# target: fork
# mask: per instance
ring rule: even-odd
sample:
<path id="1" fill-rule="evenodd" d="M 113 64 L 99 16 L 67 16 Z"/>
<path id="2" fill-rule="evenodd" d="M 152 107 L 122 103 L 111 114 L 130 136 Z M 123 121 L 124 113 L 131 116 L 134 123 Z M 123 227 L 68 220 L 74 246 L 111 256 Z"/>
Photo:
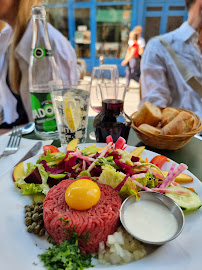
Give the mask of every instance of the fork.
<path id="1" fill-rule="evenodd" d="M 6 156 L 12 154 L 13 154 L 18 150 L 21 139 L 22 133 L 22 128 L 17 128 L 19 127 L 14 126 L 12 130 L 12 132 L 7 145 L 5 149 L 1 155 L 0 154 L 0 159 L 4 156 Z"/>

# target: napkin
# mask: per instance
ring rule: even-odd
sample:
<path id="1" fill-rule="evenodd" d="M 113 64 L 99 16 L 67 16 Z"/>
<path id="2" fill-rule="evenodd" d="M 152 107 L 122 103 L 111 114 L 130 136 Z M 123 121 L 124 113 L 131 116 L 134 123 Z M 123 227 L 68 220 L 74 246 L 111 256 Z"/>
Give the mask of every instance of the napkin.
<path id="1" fill-rule="evenodd" d="M 19 148 L 17 152 L 13 154 L 3 157 L 0 160 L 0 176 L 4 175 L 6 173 L 13 168 L 27 152 L 40 140 L 36 140 L 21 138 L 21 140 Z M 7 133 L 5 134 L 0 136 L 0 155 L 3 152 L 8 142 L 9 138 L 9 133 Z M 52 140 L 41 140 L 42 144 L 42 146 L 49 144 L 50 144 L 54 141 Z M 39 152 L 42 152 L 42 150 L 39 150 Z"/>

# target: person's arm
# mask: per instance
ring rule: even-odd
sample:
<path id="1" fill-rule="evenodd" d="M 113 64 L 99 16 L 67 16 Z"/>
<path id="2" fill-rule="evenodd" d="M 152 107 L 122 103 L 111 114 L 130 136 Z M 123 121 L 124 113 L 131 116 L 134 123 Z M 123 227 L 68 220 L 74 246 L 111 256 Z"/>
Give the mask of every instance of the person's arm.
<path id="1" fill-rule="evenodd" d="M 129 59 L 133 58 L 133 56 L 137 49 L 136 47 L 132 47 L 129 52 L 128 50 L 124 60 L 122 61 L 121 65 L 123 66 L 127 65 L 127 63 L 131 60 Z"/>
<path id="2" fill-rule="evenodd" d="M 143 53 L 145 48 L 145 42 L 144 38 L 140 37 L 140 38 L 138 42 L 139 48 L 138 52 L 141 57 Z"/>
<path id="3" fill-rule="evenodd" d="M 138 52 L 140 56 L 142 55 L 144 51 L 144 47 L 140 47 Z"/>
<path id="4" fill-rule="evenodd" d="M 158 106 L 163 107 L 169 106 L 172 100 L 171 93 L 170 94 L 167 78 L 167 71 L 165 61 L 161 55 L 163 55 L 163 48 L 159 40 L 153 38 L 147 45 L 142 58 L 141 65 L 141 91 L 142 99 L 140 105 L 146 101 L 149 101 L 154 104 Z"/>

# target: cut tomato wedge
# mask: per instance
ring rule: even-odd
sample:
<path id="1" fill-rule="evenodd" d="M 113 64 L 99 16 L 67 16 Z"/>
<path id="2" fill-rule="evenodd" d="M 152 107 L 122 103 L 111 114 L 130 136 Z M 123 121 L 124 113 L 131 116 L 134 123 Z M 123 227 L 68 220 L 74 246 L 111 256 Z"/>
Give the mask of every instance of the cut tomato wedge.
<path id="1" fill-rule="evenodd" d="M 156 156 L 149 162 L 155 165 L 159 168 L 161 169 L 164 163 L 168 161 L 169 161 L 167 157 L 162 155 L 158 155 Z"/>
<path id="2" fill-rule="evenodd" d="M 47 152 L 49 149 L 51 153 L 58 152 L 60 152 L 58 148 L 52 145 L 45 145 L 44 147 L 43 145 L 43 149 L 45 156 Z"/>

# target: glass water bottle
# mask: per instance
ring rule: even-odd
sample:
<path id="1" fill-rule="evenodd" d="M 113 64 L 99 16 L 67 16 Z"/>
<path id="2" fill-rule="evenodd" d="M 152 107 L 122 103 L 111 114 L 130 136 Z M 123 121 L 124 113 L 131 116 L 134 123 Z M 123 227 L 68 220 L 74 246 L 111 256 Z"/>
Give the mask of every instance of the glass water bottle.
<path id="1" fill-rule="evenodd" d="M 29 74 L 29 88 L 31 97 L 31 101 L 33 117 L 35 122 L 35 132 L 38 137 L 44 139 L 54 139 L 58 137 L 58 134 L 55 116 L 51 99 L 50 91 L 48 85 L 49 82 L 55 80 L 59 80 L 59 72 L 52 51 L 48 34 L 46 18 L 46 12 L 45 7 L 41 6 L 32 6 L 32 13 L 33 31 L 31 53 L 30 59 Z"/>

